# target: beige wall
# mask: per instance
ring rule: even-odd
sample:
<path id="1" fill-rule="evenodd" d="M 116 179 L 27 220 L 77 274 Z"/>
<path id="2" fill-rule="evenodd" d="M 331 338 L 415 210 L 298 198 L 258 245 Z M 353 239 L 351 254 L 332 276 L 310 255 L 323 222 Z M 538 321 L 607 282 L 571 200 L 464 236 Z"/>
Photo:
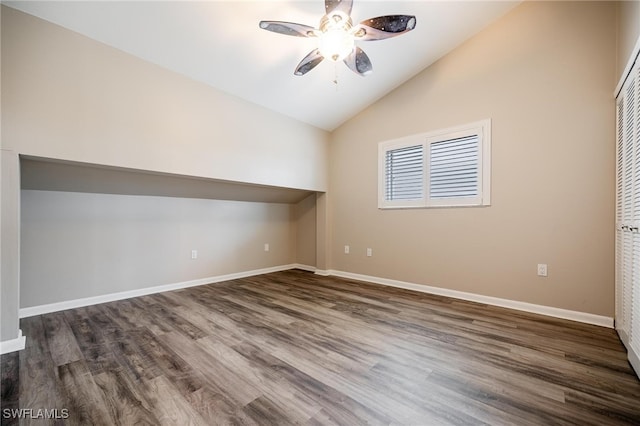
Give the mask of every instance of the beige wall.
<path id="1" fill-rule="evenodd" d="M 612 94 L 615 83 L 616 3 L 526 2 L 334 132 L 330 154 L 331 240 L 333 269 L 602 315 L 614 316 L 614 102 Z M 398 210 L 377 209 L 377 147 L 381 141 L 485 119 L 492 118 L 492 206 L 483 208 L 453 208 Z M 548 263 L 550 276 L 542 278 L 536 276 L 536 263 Z M 349 256 L 342 253 L 345 243 L 352 247 Z M 373 248 L 373 257 L 365 257 L 366 247 Z"/>
<path id="2" fill-rule="evenodd" d="M 613 316 L 614 124 L 612 91 L 617 79 L 616 30 L 616 3 L 527 2 L 335 131 L 329 155 L 325 150 L 329 134 L 250 104 L 30 16 L 2 6 L 2 147 L 15 153 L 139 169 L 323 191 L 329 186 L 329 192 L 293 205 L 37 191 L 23 191 L 22 307 L 120 291 L 293 262 L 308 263 L 313 256 L 312 237 L 315 241 L 315 266 L 400 280 L 603 315 Z M 377 207 L 377 144 L 381 141 L 483 119 L 493 119 L 492 207 L 482 208 L 379 211 Z M 46 275 L 67 286 L 56 296 L 56 285 L 43 290 Z M 549 263 L 549 278 L 535 277 L 536 263 Z M 232 212 L 234 236 L 227 235 L 224 212 Z M 273 239 L 271 253 L 263 252 L 263 237 Z M 203 253 L 196 262 L 188 259 L 192 247 Z M 153 231 L 163 236 L 163 244 L 151 245 Z M 366 247 L 374 248 L 374 257 L 365 257 Z M 345 243 L 352 247 L 349 256 L 342 253 Z"/>
<path id="3" fill-rule="evenodd" d="M 8 341 L 18 337 L 19 284 L 20 279 L 19 260 L 20 242 L 19 219 L 20 214 L 18 180 L 19 182 L 19 160 L 15 153 L 0 149 L 0 293 L 0 341 Z"/>
<path id="4" fill-rule="evenodd" d="M 618 5 L 618 16 L 617 37 L 618 41 L 616 77 L 621 78 L 624 70 L 640 37 L 640 1 L 635 0 L 633 1 L 620 1 Z"/>
<path id="5" fill-rule="evenodd" d="M 29 155 L 130 168 L 311 190 L 326 190 L 326 162 L 328 133 L 226 94 L 65 29 L 3 6 L 2 21 L 2 78 L 3 148 Z"/>
<path id="6" fill-rule="evenodd" d="M 22 190 L 21 273 L 20 299 L 22 308 L 70 300 L 212 277 L 294 263 L 291 236 L 293 219 L 289 205 L 162 197 Z M 198 250 L 198 259 L 191 260 L 192 249 Z M 269 252 L 264 251 L 264 243 L 269 243 Z"/>
<path id="7" fill-rule="evenodd" d="M 316 194 L 312 194 L 295 205 L 296 243 L 296 253 L 295 255 L 296 263 L 306 266 L 315 267 L 316 263 Z"/>
<path id="8" fill-rule="evenodd" d="M 315 191 L 327 188 L 328 133 L 249 103 L 29 15 L 1 5 L 2 83 L 2 148 L 14 158 L 23 155 L 238 182 Z M 3 186 L 2 221 L 22 238 L 21 259 L 3 249 L 10 241 L 2 229 L 2 341 L 17 337 L 17 295 L 22 294 L 21 307 L 25 307 L 240 272 L 295 262 L 297 222 L 290 205 L 176 198 L 32 191 L 22 191 L 22 225 L 3 219 L 20 210 L 18 173 L 8 193 Z M 5 279 L 5 264 L 9 262 L 15 272 L 25 272 L 21 279 Z M 200 250 L 199 260 L 190 261 L 191 248 Z M 263 251 L 265 241 L 272 245 L 269 254 Z"/>

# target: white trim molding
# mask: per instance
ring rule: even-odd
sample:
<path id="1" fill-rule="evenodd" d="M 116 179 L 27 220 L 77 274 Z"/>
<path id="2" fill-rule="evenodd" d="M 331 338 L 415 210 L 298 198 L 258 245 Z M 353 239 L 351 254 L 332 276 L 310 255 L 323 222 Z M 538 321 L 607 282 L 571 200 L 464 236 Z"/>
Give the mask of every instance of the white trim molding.
<path id="1" fill-rule="evenodd" d="M 317 267 L 303 264 L 293 264 L 290 269 L 298 269 L 303 270 L 309 272 L 313 272 L 315 273 L 317 269 L 315 268 Z"/>
<path id="2" fill-rule="evenodd" d="M 620 339 L 624 345 L 627 350 L 629 351 L 630 346 L 629 345 L 629 337 L 625 330 L 616 327 L 616 330 L 618 334 Z"/>
<path id="3" fill-rule="evenodd" d="M 378 143 L 378 209 L 389 209 L 489 206 L 491 185 L 491 118 L 466 124 L 386 141 Z M 474 188 L 468 188 L 465 180 L 464 187 L 470 191 L 465 194 L 460 193 L 459 183 L 453 175 L 439 181 L 438 195 L 432 195 L 432 167 L 438 162 L 438 169 L 448 170 L 455 161 L 460 161 L 461 157 L 466 162 L 475 162 L 476 184 Z M 388 193 L 391 187 L 396 187 L 403 195 L 396 198 Z M 438 154 L 434 153 L 434 147 L 450 144 Z M 475 154 L 467 152 L 474 149 Z M 407 169 L 411 170 L 407 175 Z M 400 180 L 394 180 L 399 176 Z"/>
<path id="4" fill-rule="evenodd" d="M 10 340 L 0 342 L 0 354 L 5 354 L 17 351 L 23 350 L 26 345 L 26 337 L 22 335 L 22 331 L 20 328 L 18 331 L 18 337 Z"/>
<path id="5" fill-rule="evenodd" d="M 640 54 L 640 37 L 639 37 L 634 47 L 631 55 L 616 87 L 614 93 L 614 98 L 617 98 L 629 75 L 637 59 Z"/>
<path id="6" fill-rule="evenodd" d="M 171 284 L 149 287 L 139 289 L 96 296 L 29 307 L 19 309 L 19 317 L 23 318 L 71 309 L 126 299 L 169 291 L 243 278 L 270 273 L 298 268 L 305 269 L 304 265 L 293 264 L 285 265 L 260 269 L 205 278 L 189 281 Z"/>
<path id="7" fill-rule="evenodd" d="M 315 273 L 320 276 L 334 276 L 410 290 L 502 307 L 590 324 L 611 328 L 614 326 L 613 318 L 558 308 L 487 296 L 407 282 L 341 271 L 335 270 L 320 270 L 312 266 L 300 264 L 285 265 L 212 277 L 178 283 L 145 288 L 80 299 L 24 308 L 19 309 L 20 318 L 28 317 L 76 308 L 179 289 L 226 281 L 293 269 L 299 269 Z M 19 344 L 10 342 L 2 342 L 3 351 L 6 344 Z M 24 348 L 24 337 L 21 337 L 22 341 L 22 348 Z"/>
<path id="8" fill-rule="evenodd" d="M 628 351 L 628 360 L 629 362 L 632 366 L 635 371 L 637 376 L 640 377 L 640 358 L 638 354 L 631 348 Z"/>
<path id="9" fill-rule="evenodd" d="M 552 317 L 570 320 L 609 328 L 613 328 L 614 323 L 613 318 L 604 316 L 552 307 L 511 300 L 442 288 L 377 277 L 346 272 L 341 271 L 331 270 L 329 274 L 335 276 L 405 289 L 431 294 L 438 295 L 490 305 L 503 307 L 521 311 L 544 315 Z"/>

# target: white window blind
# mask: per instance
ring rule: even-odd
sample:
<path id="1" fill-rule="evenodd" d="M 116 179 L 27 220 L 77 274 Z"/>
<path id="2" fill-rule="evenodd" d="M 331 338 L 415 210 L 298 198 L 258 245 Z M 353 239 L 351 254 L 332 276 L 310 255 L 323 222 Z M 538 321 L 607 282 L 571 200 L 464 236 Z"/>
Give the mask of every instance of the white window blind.
<path id="1" fill-rule="evenodd" d="M 379 208 L 386 208 L 477 206 L 490 205 L 490 119 L 475 123 L 380 143 L 379 148 Z"/>
<path id="2" fill-rule="evenodd" d="M 423 198 L 424 181 L 423 176 L 423 166 L 424 162 L 422 145 L 410 146 L 386 151 L 385 166 L 385 199 L 390 201 L 393 200 L 415 200 Z"/>
<path id="3" fill-rule="evenodd" d="M 429 193 L 430 198 L 474 197 L 478 195 L 479 170 L 478 163 L 479 140 L 478 135 L 470 135 L 470 136 L 437 142 L 430 144 L 429 180 L 430 184 Z"/>

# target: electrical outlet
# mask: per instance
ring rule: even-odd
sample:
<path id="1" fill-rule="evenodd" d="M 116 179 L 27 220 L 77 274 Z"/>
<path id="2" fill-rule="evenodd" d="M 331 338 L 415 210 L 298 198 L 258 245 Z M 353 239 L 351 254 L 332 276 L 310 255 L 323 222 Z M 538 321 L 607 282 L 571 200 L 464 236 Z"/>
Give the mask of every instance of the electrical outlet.
<path id="1" fill-rule="evenodd" d="M 548 274 L 548 269 L 547 264 L 538 264 L 537 267 L 537 275 L 542 277 L 546 277 Z"/>
<path id="2" fill-rule="evenodd" d="M 372 255 L 372 250 L 371 248 L 367 248 L 366 253 L 367 257 L 371 257 Z"/>
<path id="3" fill-rule="evenodd" d="M 344 248 L 344 252 L 345 254 L 349 254 L 350 252 L 350 247 L 349 245 L 345 245 Z"/>
<path id="4" fill-rule="evenodd" d="M 270 248 L 269 243 L 265 243 L 264 246 L 264 250 L 265 252 L 269 252 L 270 250 Z"/>
<path id="5" fill-rule="evenodd" d="M 198 251 L 196 250 L 192 250 L 191 253 L 191 259 L 193 260 L 197 259 L 198 255 Z"/>

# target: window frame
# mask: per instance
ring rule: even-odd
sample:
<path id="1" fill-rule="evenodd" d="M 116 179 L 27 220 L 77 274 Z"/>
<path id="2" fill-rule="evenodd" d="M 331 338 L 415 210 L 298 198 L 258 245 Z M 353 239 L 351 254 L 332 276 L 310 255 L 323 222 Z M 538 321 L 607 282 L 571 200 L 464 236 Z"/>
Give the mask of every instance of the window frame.
<path id="1" fill-rule="evenodd" d="M 378 209 L 387 209 L 428 208 L 449 207 L 476 207 L 489 206 L 491 202 L 490 194 L 491 184 L 491 119 L 482 120 L 462 125 L 386 141 L 378 143 Z M 431 144 L 474 135 L 478 137 L 478 194 L 473 197 L 462 197 L 430 198 L 430 164 Z M 422 197 L 418 199 L 404 200 L 386 200 L 386 161 L 387 151 L 422 145 L 423 153 L 423 184 Z"/>

